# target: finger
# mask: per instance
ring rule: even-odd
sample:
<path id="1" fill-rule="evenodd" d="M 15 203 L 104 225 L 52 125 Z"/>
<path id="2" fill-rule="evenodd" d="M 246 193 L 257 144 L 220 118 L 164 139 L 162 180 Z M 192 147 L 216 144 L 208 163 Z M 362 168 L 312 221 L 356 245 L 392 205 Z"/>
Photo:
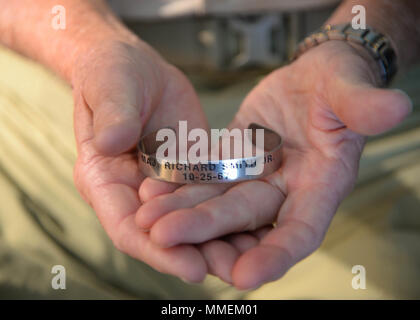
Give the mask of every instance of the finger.
<path id="1" fill-rule="evenodd" d="M 236 248 L 230 244 L 224 241 L 220 240 L 211 240 L 211 241 L 201 244 L 199 248 L 207 264 L 208 270 L 209 273 L 218 277 L 224 281 L 230 284 L 232 283 L 231 271 L 235 262 L 240 254 Z"/>
<path id="2" fill-rule="evenodd" d="M 272 227 L 263 227 L 251 233 L 240 233 L 224 237 L 222 240 L 211 240 L 198 246 L 202 254 L 206 261 L 208 268 L 208 273 L 216 276 L 228 283 L 232 284 L 232 270 L 235 263 L 241 254 L 258 245 L 259 239 L 252 234 L 262 235 L 272 229 Z"/>
<path id="3" fill-rule="evenodd" d="M 134 214 L 124 219 L 119 226 L 118 231 L 114 238 L 117 248 L 135 258 L 141 260 L 160 272 L 177 276 L 188 282 L 202 282 L 207 273 L 207 268 L 205 260 L 197 248 L 187 245 L 183 245 L 165 249 L 157 246 L 151 242 L 147 233 L 143 233 L 135 226 L 134 219 Z"/>
<path id="4" fill-rule="evenodd" d="M 224 237 L 222 240 L 211 240 L 198 246 L 207 264 L 209 273 L 218 277 L 228 283 L 232 284 L 232 270 L 235 263 L 241 254 L 258 245 L 259 239 L 251 233 L 240 233 Z M 264 227 L 255 231 L 255 234 L 262 235 L 268 230 L 273 228 L 271 227 Z"/>
<path id="5" fill-rule="evenodd" d="M 170 212 L 183 208 L 191 208 L 206 200 L 222 194 L 230 185 L 224 184 L 199 184 L 197 185 L 186 185 L 179 188 L 174 192 L 159 196 L 143 204 L 136 214 L 136 222 L 139 227 L 146 230 L 150 229 L 157 220 Z"/>
<path id="6" fill-rule="evenodd" d="M 142 203 L 145 203 L 153 199 L 158 196 L 174 192 L 177 189 L 183 185 L 175 183 L 165 182 L 157 180 L 150 178 L 146 178 L 142 183 L 139 190 L 139 196 Z"/>
<path id="7" fill-rule="evenodd" d="M 263 238 L 264 238 L 266 234 L 270 232 L 273 228 L 274 227 L 271 223 L 271 225 L 257 229 L 257 230 L 250 232 L 252 235 L 256 237 L 259 241 Z"/>
<path id="8" fill-rule="evenodd" d="M 229 235 L 223 238 L 223 239 L 237 249 L 241 254 L 245 252 L 258 245 L 260 241 L 267 233 L 273 229 L 273 225 L 264 227 L 258 229 L 254 231 L 237 233 L 235 234 Z"/>
<path id="9" fill-rule="evenodd" d="M 274 220 L 281 204 L 284 198 L 283 194 L 276 188 L 266 182 L 257 180 L 248 182 L 241 183 L 231 188 L 224 194 L 204 202 L 193 208 L 177 210 L 163 217 L 154 224 L 151 230 L 151 240 L 162 246 L 167 247 L 182 243 L 199 243 L 231 233 L 243 231 L 254 230 L 261 226 L 268 224 Z M 264 201 L 260 201 L 263 197 Z"/>
<path id="10" fill-rule="evenodd" d="M 258 245 L 259 241 L 259 239 L 251 234 L 247 233 L 239 233 L 237 234 L 229 235 L 224 238 L 225 241 L 229 243 L 234 247 L 241 253 L 243 253 Z"/>
<path id="11" fill-rule="evenodd" d="M 92 204 L 92 198 L 96 196 L 96 186 L 105 184 L 110 181 L 115 185 L 125 185 L 137 190 L 144 177 L 140 172 L 133 154 L 123 154 L 117 159 L 100 156 L 94 147 L 92 141 L 94 135 L 92 127 L 92 114 L 88 107 L 80 99 L 82 98 L 75 97 L 76 102 L 74 115 L 75 121 L 74 120 L 75 134 L 78 151 L 78 157 L 74 171 L 74 177 L 75 183 L 82 195 L 89 204 Z"/>
<path id="12" fill-rule="evenodd" d="M 352 82 L 339 79 L 332 84 L 327 93 L 327 99 L 338 119 L 354 132 L 365 135 L 374 135 L 379 134 L 391 129 L 403 121 L 412 112 L 412 103 L 408 95 L 399 90 L 383 89 L 375 88 L 368 84 L 364 84 L 362 80 L 356 84 Z"/>
<path id="13" fill-rule="evenodd" d="M 155 83 L 151 80 L 147 85 L 133 70 L 133 65 L 126 63 L 117 63 L 111 66 L 98 67 L 95 71 L 85 82 L 83 88 L 83 95 L 86 102 L 93 113 L 94 143 L 97 149 L 101 154 L 108 155 L 116 155 L 131 149 L 137 142 L 140 136 L 142 128 L 147 118 L 149 117 L 153 101 L 156 97 L 159 84 Z"/>
<path id="14" fill-rule="evenodd" d="M 238 260 L 233 269 L 233 282 L 236 287 L 242 289 L 256 288 L 266 282 L 275 280 L 284 275 L 291 266 L 307 256 L 319 247 L 330 222 L 338 206 L 338 197 L 326 186 L 318 185 L 289 194 L 279 213 L 277 226 L 266 234 L 259 245 L 244 253 Z"/>
<path id="15" fill-rule="evenodd" d="M 160 272 L 171 274 L 182 278 L 191 282 L 199 282 L 203 280 L 207 271 L 205 261 L 197 249 L 191 246 L 179 246 L 168 249 L 164 249 L 157 246 L 150 241 L 148 235 L 140 231 L 136 226 L 134 220 L 134 213 L 140 205 L 136 190 L 125 185 L 110 184 L 95 189 L 97 196 L 93 197 L 93 207 L 101 223 L 116 247 L 125 253 L 148 264 Z"/>

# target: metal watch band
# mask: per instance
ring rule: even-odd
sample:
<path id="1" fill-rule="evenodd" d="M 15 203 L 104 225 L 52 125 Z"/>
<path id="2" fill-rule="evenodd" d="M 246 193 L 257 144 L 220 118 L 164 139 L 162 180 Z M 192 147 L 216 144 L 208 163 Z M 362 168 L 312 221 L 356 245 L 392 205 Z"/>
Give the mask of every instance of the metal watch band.
<path id="1" fill-rule="evenodd" d="M 375 31 L 371 28 L 361 29 L 354 29 L 350 23 L 346 24 L 336 25 L 327 25 L 306 37 L 299 45 L 291 60 L 293 61 L 309 49 L 329 40 L 337 40 L 348 41 L 362 46 L 366 48 L 378 63 L 380 68 L 382 82 L 383 86 L 388 85 L 397 71 L 396 55 L 388 38 L 382 34 Z"/>
<path id="2" fill-rule="evenodd" d="M 248 128 L 252 130 L 259 129 L 264 129 L 264 155 L 247 158 L 221 160 L 215 161 L 213 160 L 202 163 L 194 164 L 186 162 L 169 161 L 156 158 L 156 150 L 162 142 L 156 141 L 156 135 L 157 131 L 148 134 L 141 138 L 138 144 L 138 161 L 140 170 L 145 176 L 164 181 L 184 184 L 201 183 L 225 183 L 257 179 L 265 176 L 276 171 L 280 167 L 282 160 L 282 138 L 275 132 L 256 124 L 251 124 Z M 259 174 L 249 174 L 247 168 L 254 167 L 258 160 L 263 166 L 263 171 Z"/>

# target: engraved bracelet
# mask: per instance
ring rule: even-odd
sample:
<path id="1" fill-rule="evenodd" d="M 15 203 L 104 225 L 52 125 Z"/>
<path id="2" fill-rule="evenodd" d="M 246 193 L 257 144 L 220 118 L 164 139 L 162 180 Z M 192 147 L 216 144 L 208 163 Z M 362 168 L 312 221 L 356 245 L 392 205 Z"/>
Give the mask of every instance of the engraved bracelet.
<path id="1" fill-rule="evenodd" d="M 274 131 L 252 123 L 249 127 L 252 131 L 254 138 L 256 129 L 264 129 L 264 153 L 259 156 L 244 158 L 201 162 L 196 164 L 192 164 L 187 162 L 177 162 L 157 159 L 156 154 L 157 149 L 163 142 L 157 141 L 156 138 L 157 131 L 148 134 L 140 139 L 137 147 L 138 151 L 138 161 L 140 170 L 145 176 L 164 181 L 184 184 L 197 183 L 227 183 L 248 180 L 258 179 L 276 171 L 280 167 L 282 160 L 282 138 Z M 248 168 L 255 166 L 257 162 L 263 164 L 263 168 L 261 174 L 249 174 Z M 254 145 L 256 141 L 252 141 Z"/>

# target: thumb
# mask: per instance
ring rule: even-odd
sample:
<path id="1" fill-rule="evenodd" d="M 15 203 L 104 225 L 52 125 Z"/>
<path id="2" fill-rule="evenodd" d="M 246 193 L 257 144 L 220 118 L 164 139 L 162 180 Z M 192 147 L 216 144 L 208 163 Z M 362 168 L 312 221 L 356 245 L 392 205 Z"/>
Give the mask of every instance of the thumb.
<path id="1" fill-rule="evenodd" d="M 145 99 L 147 88 L 146 90 L 144 82 L 131 71 L 118 68 L 120 69 L 112 71 L 108 70 L 94 81 L 91 85 L 87 86 L 84 95 L 87 103 L 93 113 L 94 144 L 97 150 L 102 154 L 111 156 L 120 154 L 129 150 L 135 146 L 140 137 L 142 129 L 150 113 L 152 101 L 152 95 L 149 99 Z"/>
<path id="2" fill-rule="evenodd" d="M 369 84 L 363 82 L 356 84 L 345 81 L 335 81 L 330 91 L 329 102 L 335 114 L 347 127 L 353 131 L 363 135 L 374 135 L 382 133 L 393 128 L 403 121 L 412 112 L 412 103 L 407 94 L 400 90 L 396 89 L 384 89 L 376 88 Z"/>

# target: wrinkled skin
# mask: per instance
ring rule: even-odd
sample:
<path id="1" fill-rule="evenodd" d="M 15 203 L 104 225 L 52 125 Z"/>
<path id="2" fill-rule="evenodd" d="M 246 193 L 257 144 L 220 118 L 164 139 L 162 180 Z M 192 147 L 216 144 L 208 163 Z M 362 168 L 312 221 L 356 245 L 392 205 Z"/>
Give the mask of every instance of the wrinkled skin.
<path id="1" fill-rule="evenodd" d="M 207 273 L 213 274 L 241 289 L 250 289 L 279 278 L 291 267 L 319 247 L 339 204 L 351 190 L 356 180 L 359 162 L 366 136 L 386 131 L 402 121 L 411 111 L 411 102 L 403 92 L 375 88 L 378 82 L 377 71 L 363 50 L 357 49 L 343 42 L 331 41 L 310 50 L 293 63 L 270 74 L 247 96 L 230 126 L 232 128 L 246 128 L 251 121 L 275 129 L 285 140 L 283 164 L 278 171 L 263 179 L 228 185 L 176 185 L 146 178 L 139 173 L 133 147 L 141 134 L 169 125 L 175 127 L 179 120 L 188 120 L 188 127 L 208 127 L 193 89 L 184 76 L 166 63 L 149 48 L 142 45 L 111 44 L 92 52 L 84 57 L 73 78 L 75 101 L 75 127 L 79 156 L 75 170 L 76 185 L 85 199 L 91 204 L 108 234 L 118 249 L 148 264 L 159 271 L 175 275 L 187 281 L 200 282 Z"/>
<path id="2" fill-rule="evenodd" d="M 141 135 L 169 125 L 175 127 L 180 119 L 186 119 L 191 127 L 207 127 L 207 123 L 194 90 L 185 77 L 177 70 L 165 62 L 155 53 L 143 44 L 130 44 L 118 42 L 112 42 L 92 51 L 83 57 L 73 76 L 74 98 L 75 102 L 74 123 L 78 153 L 78 157 L 74 172 L 75 183 L 83 198 L 92 206 L 105 230 L 117 248 L 133 257 L 143 261 L 162 272 L 174 274 L 190 281 L 199 281 L 207 269 L 206 264 L 198 249 L 193 246 L 187 245 L 169 249 L 160 248 L 149 240 L 149 235 L 139 230 L 134 221 L 135 214 L 141 205 L 139 190 L 143 184 L 142 198 L 152 197 L 161 193 L 172 192 L 177 186 L 163 183 L 156 187 L 139 172 L 135 153 L 133 148 Z"/>

